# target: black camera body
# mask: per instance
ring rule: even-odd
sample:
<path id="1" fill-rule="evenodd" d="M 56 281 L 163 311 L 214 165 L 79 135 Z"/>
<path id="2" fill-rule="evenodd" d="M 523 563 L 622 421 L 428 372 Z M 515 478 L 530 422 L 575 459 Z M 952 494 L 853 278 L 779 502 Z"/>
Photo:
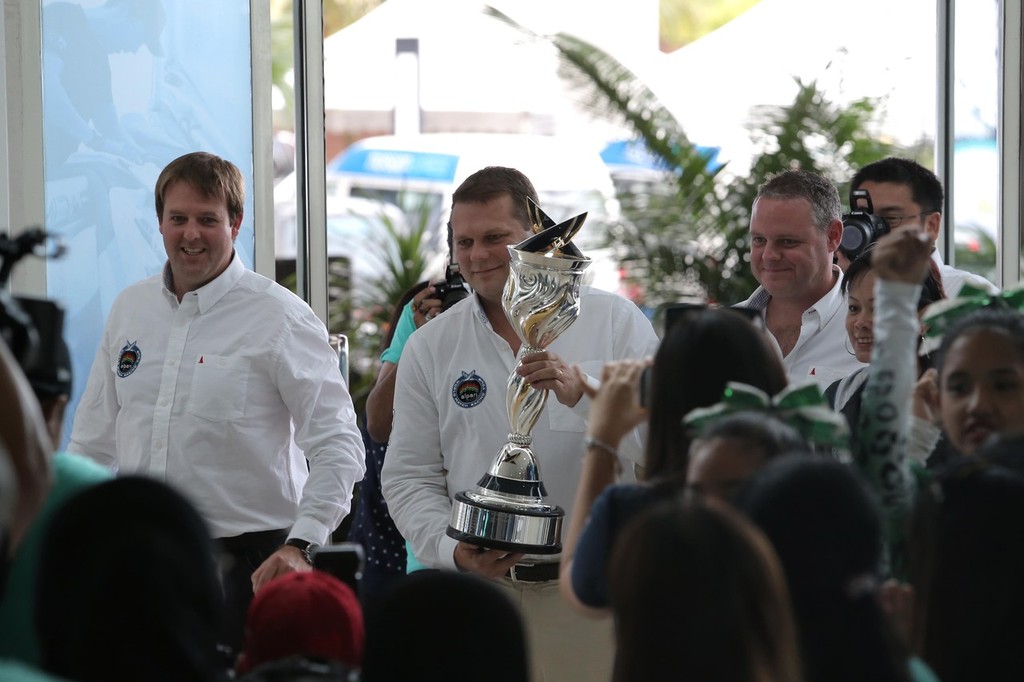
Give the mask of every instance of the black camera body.
<path id="1" fill-rule="evenodd" d="M 441 312 L 446 311 L 460 301 L 468 297 L 471 293 L 470 287 L 462 275 L 458 264 L 452 263 L 446 269 L 444 281 L 434 285 L 434 293 L 431 297 L 442 301 Z"/>
<path id="2" fill-rule="evenodd" d="M 839 251 L 851 261 L 861 254 L 871 244 L 892 230 L 883 217 L 874 214 L 872 200 L 866 189 L 851 190 L 850 201 L 851 212 L 842 216 L 843 230 Z M 857 206 L 858 200 L 864 200 L 866 205 L 863 210 Z"/>
<path id="3" fill-rule="evenodd" d="M 13 267 L 23 256 L 31 254 L 43 257 L 58 257 L 64 248 L 58 244 L 51 253 L 44 252 L 44 246 L 49 238 L 41 229 L 29 229 L 13 239 L 0 234 L 0 337 L 10 350 L 35 389 L 45 388 L 46 394 L 70 393 L 70 364 L 66 345 L 63 339 L 64 309 L 52 300 L 24 296 L 16 298 L 3 289 Z"/>

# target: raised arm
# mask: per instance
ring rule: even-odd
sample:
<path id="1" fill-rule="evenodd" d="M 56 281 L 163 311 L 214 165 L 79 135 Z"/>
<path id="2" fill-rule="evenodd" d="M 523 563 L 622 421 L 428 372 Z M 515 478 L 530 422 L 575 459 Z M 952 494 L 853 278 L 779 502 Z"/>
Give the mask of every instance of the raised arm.
<path id="1" fill-rule="evenodd" d="M 910 427 L 912 395 L 916 379 L 916 341 L 920 327 L 917 315 L 917 303 L 928 266 L 930 244 L 924 234 L 917 231 L 907 230 L 888 235 L 878 242 L 872 254 L 872 266 L 877 274 L 874 333 L 875 337 L 870 368 L 862 403 L 860 429 L 860 451 L 854 459 L 860 462 L 865 475 L 880 497 L 884 512 L 892 571 L 898 577 L 903 571 L 903 526 L 912 501 L 914 486 L 907 455 L 907 443 Z"/>
<path id="2" fill-rule="evenodd" d="M 579 600 L 572 587 L 572 566 L 576 548 L 595 499 L 609 486 L 616 481 L 619 466 L 618 449 L 621 442 L 635 427 L 647 419 L 647 410 L 639 405 L 639 379 L 644 368 L 650 363 L 646 360 L 629 360 L 607 363 L 603 369 L 601 388 L 597 390 L 584 382 L 581 369 L 575 368 L 585 391 L 591 400 L 590 416 L 584 450 L 582 471 L 575 498 L 573 514 L 563 540 L 563 549 L 560 570 L 560 589 L 565 599 L 579 611 L 587 615 L 594 615 L 601 612 L 586 606 Z"/>

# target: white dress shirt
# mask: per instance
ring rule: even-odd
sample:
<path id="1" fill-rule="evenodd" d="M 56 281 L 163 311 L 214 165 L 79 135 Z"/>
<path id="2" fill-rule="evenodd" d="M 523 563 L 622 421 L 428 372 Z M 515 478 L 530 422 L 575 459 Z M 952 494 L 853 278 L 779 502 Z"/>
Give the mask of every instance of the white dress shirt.
<path id="1" fill-rule="evenodd" d="M 833 266 L 833 271 L 837 276 L 833 287 L 820 299 L 802 314 L 800 336 L 791 351 L 784 357 L 776 338 L 769 331 L 768 338 L 782 357 L 790 385 L 795 385 L 813 381 L 819 385 L 823 392 L 831 383 L 867 365 L 858 361 L 851 351 L 845 324 L 847 305 L 845 297 L 841 294 L 842 272 L 837 266 Z M 750 298 L 736 305 L 755 308 L 764 311 L 772 296 L 760 285 Z"/>
<path id="2" fill-rule="evenodd" d="M 399 363 L 394 402 L 394 424 L 381 478 L 383 491 L 396 526 L 411 544 L 416 557 L 426 567 L 455 569 L 453 556 L 457 541 L 445 535 L 455 494 L 474 487 L 488 470 L 511 431 L 506 408 L 506 385 L 517 360 L 507 342 L 493 330 L 475 295 L 470 297 L 414 332 L 408 340 Z M 577 364 L 590 376 L 599 377 L 606 361 L 652 356 L 659 342 L 650 323 L 636 305 L 616 295 L 582 286 L 580 317 L 548 347 L 570 365 Z M 572 409 L 560 404 L 551 393 L 531 433 L 541 475 L 548 494 L 544 502 L 561 506 L 569 520 L 582 466 L 589 400 L 584 396 Z M 632 463 L 642 463 L 643 449 L 640 435 L 635 431 L 619 445 L 626 480 L 631 480 Z"/>
<path id="3" fill-rule="evenodd" d="M 246 269 L 236 254 L 221 276 L 178 301 L 170 286 L 170 270 L 126 288 L 115 300 L 74 422 L 69 450 L 98 458 L 115 456 L 121 473 L 145 474 L 171 484 L 187 496 L 207 520 L 213 537 L 229 537 L 249 532 L 291 528 L 290 535 L 322 545 L 350 507 L 353 485 L 362 478 L 365 456 L 353 406 L 323 325 L 303 301 L 272 281 Z"/>
<path id="4" fill-rule="evenodd" d="M 956 298 L 965 284 L 969 284 L 990 294 L 998 294 L 1000 289 L 980 275 L 956 268 L 944 263 L 937 249 L 933 249 L 932 254 L 932 259 L 937 265 L 941 275 L 944 292 L 947 298 Z"/>

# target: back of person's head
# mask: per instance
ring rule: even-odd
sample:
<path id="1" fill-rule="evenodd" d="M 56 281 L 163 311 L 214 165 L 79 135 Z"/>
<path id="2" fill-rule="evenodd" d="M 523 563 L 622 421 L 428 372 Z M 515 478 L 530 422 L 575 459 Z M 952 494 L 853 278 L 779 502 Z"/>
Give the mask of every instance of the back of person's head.
<path id="1" fill-rule="evenodd" d="M 864 182 L 884 183 L 906 185 L 911 189 L 911 200 L 925 211 L 942 213 L 944 193 L 941 183 L 934 173 L 913 160 L 896 157 L 889 157 L 863 166 L 854 176 L 851 182 L 851 190 L 860 189 Z"/>
<path id="2" fill-rule="evenodd" d="M 209 680 L 219 675 L 216 646 L 221 610 L 221 596 L 208 529 L 194 508 L 178 493 L 159 481 L 138 477 L 125 477 L 93 486 L 69 499 L 54 515 L 42 543 L 37 581 L 36 608 L 37 630 L 42 649 L 42 667 L 51 674 L 76 680 Z"/>
<path id="3" fill-rule="evenodd" d="M 879 504 L 857 471 L 851 466 L 823 458 L 785 456 L 768 463 L 757 472 L 737 496 L 736 503 L 771 541 L 785 570 L 800 634 L 806 681 L 906 680 L 906 663 L 879 605 L 877 591 L 883 541 L 883 529 Z"/>
<path id="4" fill-rule="evenodd" d="M 396 680 L 444 679 L 450 682 L 486 680 L 490 682 L 526 682 L 529 678 L 526 638 L 521 617 L 513 604 L 498 587 L 475 575 L 443 571 L 417 571 L 399 580 L 366 609 L 366 645 L 361 678 L 362 682 L 392 682 Z"/>
<path id="5" fill-rule="evenodd" d="M 616 629 L 616 655 L 613 679 L 617 682 L 691 679 L 706 682 L 776 682 L 799 679 L 799 660 L 795 631 L 783 574 L 773 551 L 762 534 L 735 512 L 719 504 L 686 505 L 674 500 L 656 505 L 637 516 L 619 536 L 611 558 L 609 591 Z"/>
<path id="6" fill-rule="evenodd" d="M 651 480 L 662 478 L 682 483 L 687 469 L 690 440 L 681 419 L 694 408 L 712 405 L 719 401 L 727 384 L 732 381 L 752 385 L 772 396 L 786 387 L 787 377 L 781 361 L 762 331 L 755 326 L 747 316 L 727 308 L 706 309 L 695 308 L 684 315 L 667 330 L 654 358 L 650 381 L 648 441 L 646 459 L 646 476 Z"/>
<path id="7" fill-rule="evenodd" d="M 159 175 L 155 187 L 155 204 L 157 217 L 162 220 L 166 192 L 170 185 L 180 181 L 186 183 L 209 199 L 222 199 L 226 202 L 229 218 L 232 224 L 244 214 L 245 182 L 241 172 L 233 163 L 208 152 L 192 152 L 179 157 L 168 164 Z"/>
<path id="8" fill-rule="evenodd" d="M 810 203 L 816 227 L 822 232 L 826 231 L 831 223 L 842 219 L 842 207 L 838 192 L 834 184 L 822 175 L 802 169 L 790 169 L 771 175 L 759 186 L 755 202 L 763 198 L 786 200 L 803 198 Z"/>
<path id="9" fill-rule="evenodd" d="M 992 464 L 986 454 L 956 460 L 937 472 L 934 480 L 919 493 L 912 516 L 909 540 L 911 581 L 915 589 L 912 646 L 943 682 L 963 682 L 988 679 L 1024 679 L 1024 658 L 1019 647 L 1024 635 L 1024 534 L 1020 531 L 1024 512 L 1024 480 L 1019 471 Z"/>
<path id="10" fill-rule="evenodd" d="M 488 166 L 469 175 L 453 193 L 452 203 L 486 203 L 505 195 L 511 196 L 515 217 L 521 222 L 525 230 L 530 224 L 527 198 L 539 204 L 539 198 L 535 187 L 526 175 L 516 169 L 498 166 Z"/>
<path id="11" fill-rule="evenodd" d="M 710 423 L 700 431 L 691 444 L 687 481 L 687 493 L 696 493 L 698 497 L 710 496 L 729 501 L 755 471 L 772 459 L 788 454 L 810 453 L 811 447 L 799 431 L 772 414 L 760 411 L 744 411 L 724 416 Z"/>
<path id="12" fill-rule="evenodd" d="M 263 664 L 294 656 L 308 656 L 338 661 L 353 669 L 361 664 L 364 641 L 363 615 L 358 598 L 349 586 L 328 573 L 315 570 L 307 572 L 293 572 L 274 579 L 264 586 L 255 596 L 248 609 L 243 648 L 237 671 L 243 673 Z"/>

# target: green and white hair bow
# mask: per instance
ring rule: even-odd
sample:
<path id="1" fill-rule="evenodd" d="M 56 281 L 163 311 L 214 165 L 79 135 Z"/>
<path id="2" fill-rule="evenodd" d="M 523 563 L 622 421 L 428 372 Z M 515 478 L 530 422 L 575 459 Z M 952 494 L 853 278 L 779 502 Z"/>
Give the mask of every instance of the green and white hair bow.
<path id="1" fill-rule="evenodd" d="M 922 325 L 925 329 L 923 340 L 918 353 L 925 356 L 939 347 L 946 332 L 960 319 L 969 313 L 987 307 L 1001 307 L 1024 311 L 1024 282 L 1006 290 L 993 295 L 971 285 L 964 285 L 956 298 L 937 301 L 926 308 L 922 318 Z"/>
<path id="2" fill-rule="evenodd" d="M 780 419 L 799 431 L 811 445 L 842 450 L 849 449 L 849 428 L 845 417 L 831 408 L 817 384 L 811 383 L 788 387 L 774 397 L 755 387 L 737 382 L 730 382 L 724 391 L 722 401 L 712 406 L 694 409 L 683 418 L 683 424 L 689 429 L 700 430 L 724 417 L 745 411 L 763 411 Z"/>

